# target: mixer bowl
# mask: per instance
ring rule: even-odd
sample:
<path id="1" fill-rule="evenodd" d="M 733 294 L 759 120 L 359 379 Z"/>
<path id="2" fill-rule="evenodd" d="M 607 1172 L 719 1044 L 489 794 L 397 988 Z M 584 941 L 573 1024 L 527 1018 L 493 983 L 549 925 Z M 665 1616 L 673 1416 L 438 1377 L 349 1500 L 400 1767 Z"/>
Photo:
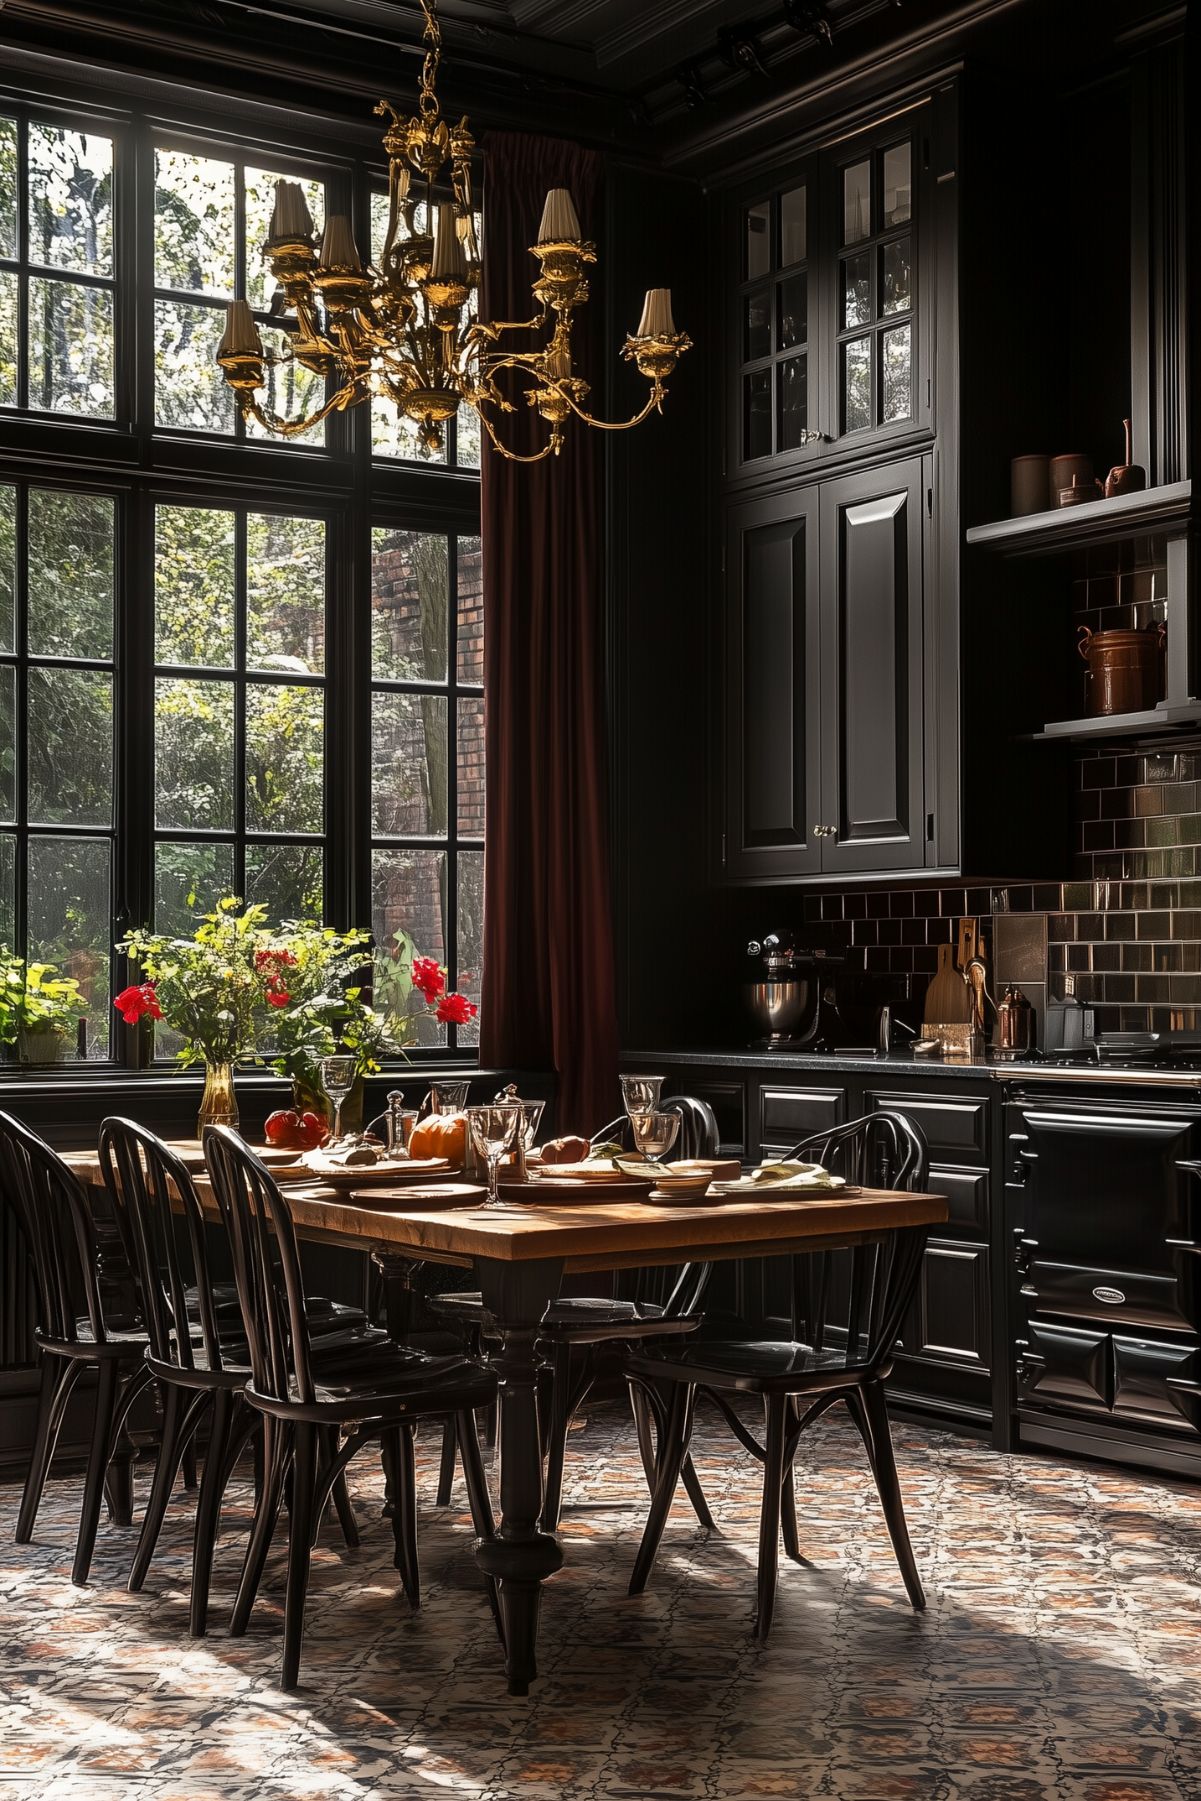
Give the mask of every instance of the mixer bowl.
<path id="1" fill-rule="evenodd" d="M 802 1042 L 811 1036 L 816 1024 L 820 986 L 819 972 L 813 971 L 804 975 L 798 974 L 743 983 L 744 1000 L 748 1014 L 759 1034 L 770 1043 Z"/>

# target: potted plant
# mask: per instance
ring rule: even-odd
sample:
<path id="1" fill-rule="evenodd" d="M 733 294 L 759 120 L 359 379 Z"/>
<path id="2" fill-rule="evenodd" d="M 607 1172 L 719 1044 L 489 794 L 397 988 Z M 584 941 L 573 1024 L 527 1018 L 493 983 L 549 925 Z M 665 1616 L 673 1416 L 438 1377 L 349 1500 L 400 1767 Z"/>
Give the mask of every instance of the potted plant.
<path id="1" fill-rule="evenodd" d="M 127 1024 L 137 1024 L 142 1018 L 163 1019 L 184 1041 L 177 1057 L 182 1066 L 204 1062 L 206 1078 L 197 1131 L 211 1123 L 237 1125 L 239 1117 L 234 1087 L 234 1068 L 240 1061 L 253 1057 L 266 1019 L 273 1010 L 285 1008 L 292 997 L 285 983 L 287 967 L 266 924 L 266 909 L 261 905 L 243 906 L 241 899 L 228 895 L 200 919 L 192 938 L 181 938 L 139 930 L 129 931 L 119 946 L 137 967 L 143 980 L 124 989 L 113 1002 Z"/>
<path id="2" fill-rule="evenodd" d="M 5 947 L 0 947 L 0 1042 L 16 1045 L 21 1063 L 46 1064 L 60 1062 L 87 1006 L 76 979 L 62 976 L 55 965 L 42 962 L 26 963 Z"/>

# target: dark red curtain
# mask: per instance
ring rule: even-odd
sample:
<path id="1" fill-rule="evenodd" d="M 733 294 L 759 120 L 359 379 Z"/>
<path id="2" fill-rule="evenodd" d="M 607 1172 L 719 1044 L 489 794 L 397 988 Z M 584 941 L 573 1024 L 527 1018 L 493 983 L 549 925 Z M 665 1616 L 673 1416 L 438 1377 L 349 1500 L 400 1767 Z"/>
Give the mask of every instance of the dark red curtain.
<path id="1" fill-rule="evenodd" d="M 487 822 L 481 1057 L 486 1063 L 557 1071 L 559 1130 L 592 1131 L 619 1110 L 617 1033 L 609 880 L 602 644 L 601 461 L 597 433 L 569 422 L 562 454 L 533 465 L 513 464 L 485 443 L 482 455 L 482 539 L 485 631 Z M 537 309 L 530 288 L 540 266 L 531 253 L 548 188 L 570 189 L 586 238 L 598 231 L 602 170 L 600 157 L 569 142 L 491 131 L 486 141 L 482 316 L 490 320 L 528 320 Z M 505 443 L 527 455 L 545 443 L 545 426 L 515 382 L 508 390 L 518 409 L 497 424 Z M 596 332 L 599 295 L 576 315 L 577 370 L 600 387 Z M 519 333 L 504 341 L 516 349 L 536 348 L 534 334 Z"/>

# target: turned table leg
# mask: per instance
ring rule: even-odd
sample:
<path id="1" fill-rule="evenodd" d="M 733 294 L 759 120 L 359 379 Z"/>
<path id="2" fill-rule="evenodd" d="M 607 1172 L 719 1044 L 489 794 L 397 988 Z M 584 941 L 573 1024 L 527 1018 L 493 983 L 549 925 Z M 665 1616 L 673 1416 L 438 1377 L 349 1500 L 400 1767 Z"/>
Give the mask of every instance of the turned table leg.
<path id="1" fill-rule="evenodd" d="M 501 1347 L 490 1359 L 498 1377 L 501 1517 L 495 1537 L 480 1542 L 475 1553 L 484 1571 L 498 1582 L 509 1693 L 524 1696 L 537 1675 L 536 1652 L 541 1583 L 562 1566 L 562 1551 L 555 1537 L 542 1531 L 539 1523 L 543 1504 L 543 1471 L 538 1419 L 536 1336 L 545 1309 L 558 1295 L 562 1272 L 560 1260 L 504 1262 L 481 1258 L 479 1266 L 482 1297 Z"/>

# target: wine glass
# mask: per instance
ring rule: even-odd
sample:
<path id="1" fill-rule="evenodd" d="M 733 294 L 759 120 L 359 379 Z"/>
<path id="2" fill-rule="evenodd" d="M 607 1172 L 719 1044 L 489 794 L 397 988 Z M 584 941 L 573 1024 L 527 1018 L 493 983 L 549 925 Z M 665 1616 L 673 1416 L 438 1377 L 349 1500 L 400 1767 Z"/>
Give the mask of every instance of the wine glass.
<path id="1" fill-rule="evenodd" d="M 354 1055 L 336 1054 L 322 1058 L 319 1065 L 322 1088 L 335 1107 L 331 1142 L 337 1142 L 341 1137 L 341 1108 L 353 1085 L 357 1071 L 357 1061 Z"/>
<path id="2" fill-rule="evenodd" d="M 679 1113 L 674 1111 L 639 1111 L 630 1114 L 632 1128 L 637 1148 L 648 1162 L 661 1163 L 676 1141 L 680 1130 L 681 1118 Z"/>
<path id="3" fill-rule="evenodd" d="M 429 1093 L 431 1113 L 448 1113 L 462 1111 L 466 1108 L 471 1079 L 461 1080 L 445 1080 L 439 1079 L 432 1083 Z"/>
<path id="4" fill-rule="evenodd" d="M 625 1074 L 620 1077 L 625 1111 L 631 1119 L 635 1113 L 652 1113 L 659 1107 L 661 1091 L 665 1077 L 658 1075 Z"/>
<path id="5" fill-rule="evenodd" d="M 488 1206 L 500 1205 L 497 1190 L 499 1166 L 502 1156 L 513 1148 L 523 1124 L 522 1108 L 514 1103 L 475 1105 L 466 1111 L 475 1150 L 486 1160 L 488 1176 Z"/>
<path id="6" fill-rule="evenodd" d="M 533 1147 L 545 1108 L 546 1102 L 542 1099 L 519 1101 L 522 1116 L 521 1137 L 524 1148 L 528 1151 Z"/>

